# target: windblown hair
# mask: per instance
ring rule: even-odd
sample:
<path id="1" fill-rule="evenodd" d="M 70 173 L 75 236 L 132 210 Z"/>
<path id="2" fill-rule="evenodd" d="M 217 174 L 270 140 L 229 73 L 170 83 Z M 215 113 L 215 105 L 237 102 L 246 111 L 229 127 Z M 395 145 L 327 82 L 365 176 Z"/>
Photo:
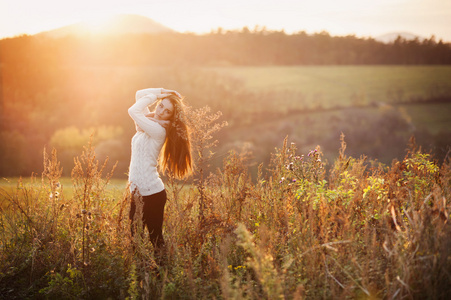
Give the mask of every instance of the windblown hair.
<path id="1" fill-rule="evenodd" d="M 160 170 L 164 173 L 168 171 L 177 178 L 181 179 L 191 174 L 193 170 L 193 165 L 191 151 L 190 134 L 184 107 L 183 98 L 180 98 L 174 95 L 171 95 L 163 99 L 167 99 L 173 104 L 174 112 L 170 120 L 171 123 L 166 130 L 166 139 L 160 154 L 159 164 Z"/>

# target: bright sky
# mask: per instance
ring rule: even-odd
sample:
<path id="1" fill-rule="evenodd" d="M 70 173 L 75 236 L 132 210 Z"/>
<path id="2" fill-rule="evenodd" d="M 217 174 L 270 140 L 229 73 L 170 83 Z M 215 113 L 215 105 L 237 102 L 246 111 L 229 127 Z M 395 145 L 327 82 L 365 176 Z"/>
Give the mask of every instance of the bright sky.
<path id="1" fill-rule="evenodd" d="M 83 0 L 0 0 L 0 38 L 24 34 L 33 34 L 87 20 L 102 20 L 115 14 L 139 14 L 150 18 L 164 25 L 180 32 L 190 32 L 205 33 L 220 27 L 224 29 L 239 29 L 247 25 L 251 30 L 257 25 L 274 30 L 284 29 L 288 33 L 303 31 L 310 33 L 326 30 L 332 35 L 343 35 L 354 34 L 359 37 L 376 36 L 392 32 L 409 32 L 427 38 L 432 36 L 451 43 L 451 0 L 249 0 Z"/>

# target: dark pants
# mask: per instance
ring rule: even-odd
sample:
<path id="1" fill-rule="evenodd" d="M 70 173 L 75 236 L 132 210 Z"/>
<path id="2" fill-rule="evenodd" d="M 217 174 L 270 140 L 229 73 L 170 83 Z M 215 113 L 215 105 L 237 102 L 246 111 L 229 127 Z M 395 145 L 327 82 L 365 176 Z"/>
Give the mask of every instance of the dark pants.
<path id="1" fill-rule="evenodd" d="M 162 230 L 164 213 L 164 209 L 167 198 L 165 189 L 161 192 L 147 196 L 142 196 L 143 204 L 143 225 L 148 228 L 150 239 L 157 253 L 163 251 L 165 246 L 164 239 L 162 234 Z M 131 203 L 130 212 L 129 216 L 132 223 L 132 235 L 134 234 L 134 230 L 133 221 L 136 209 L 135 197 L 138 196 L 133 192 L 131 199 Z"/>

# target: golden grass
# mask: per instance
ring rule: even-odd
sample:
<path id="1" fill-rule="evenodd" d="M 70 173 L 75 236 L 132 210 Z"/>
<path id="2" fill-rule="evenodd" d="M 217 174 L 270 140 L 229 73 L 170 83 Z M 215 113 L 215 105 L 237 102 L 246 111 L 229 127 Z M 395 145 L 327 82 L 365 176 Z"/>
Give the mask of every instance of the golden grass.
<path id="1" fill-rule="evenodd" d="M 366 159 L 347 156 L 344 138 L 337 160 L 326 170 L 319 147 L 306 153 L 299 153 L 297 147 L 285 140 L 281 148 L 276 150 L 268 167 L 260 165 L 256 178 L 250 178 L 247 165 L 249 153 L 229 153 L 220 169 L 190 184 L 167 179 L 168 201 L 166 208 L 164 233 L 167 246 L 167 259 L 164 265 L 155 264 L 153 251 L 144 231 L 139 239 L 130 237 L 130 224 L 128 217 L 129 194 L 126 189 L 118 189 L 123 195 L 118 198 L 108 190 L 111 172 L 96 160 L 93 149 L 89 148 L 78 158 L 72 176 L 73 190 L 70 196 L 57 193 L 65 186 L 55 151 L 46 161 L 42 185 L 27 181 L 20 189 L 1 190 L 4 203 L 8 204 L 8 210 L 3 208 L 0 220 L 0 292 L 8 298 L 45 297 L 54 298 L 119 299 L 132 298 L 155 299 L 274 299 L 363 298 L 367 299 L 414 298 L 444 299 L 450 293 L 451 249 L 450 197 L 451 169 L 448 159 L 441 167 L 412 143 L 404 159 L 387 166 Z"/>

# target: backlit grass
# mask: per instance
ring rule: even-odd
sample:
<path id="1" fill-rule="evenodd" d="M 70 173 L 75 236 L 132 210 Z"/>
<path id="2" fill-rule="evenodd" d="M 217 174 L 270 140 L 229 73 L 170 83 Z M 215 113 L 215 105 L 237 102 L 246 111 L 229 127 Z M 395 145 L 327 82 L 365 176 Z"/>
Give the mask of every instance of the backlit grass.
<path id="1" fill-rule="evenodd" d="M 451 172 L 449 160 L 440 166 L 412 143 L 404 159 L 387 166 L 348 155 L 344 139 L 337 159 L 327 169 L 319 147 L 305 152 L 286 139 L 281 147 L 273 152 L 270 166 L 259 165 L 256 178 L 250 178 L 247 163 L 250 153 L 229 153 L 224 159 L 222 167 L 194 185 L 167 180 L 168 198 L 165 214 L 164 234 L 168 248 L 166 264 L 159 266 L 155 264 L 152 248 L 145 234 L 131 237 L 128 216 L 129 196 L 122 182 L 117 183 L 120 199 L 109 187 L 109 170 L 105 170 L 88 149 L 76 163 L 71 180 L 74 184 L 71 194 L 59 194 L 70 179 L 61 177 L 55 151 L 45 165 L 43 182 L 24 181 L 15 187 L 10 184 L 1 188 L 3 203 L 0 218 L 0 293 L 9 299 L 29 298 L 114 299 L 335 299 L 390 299 L 394 298 L 423 299 L 445 299 L 451 291 L 451 225 L 450 220 Z"/>

